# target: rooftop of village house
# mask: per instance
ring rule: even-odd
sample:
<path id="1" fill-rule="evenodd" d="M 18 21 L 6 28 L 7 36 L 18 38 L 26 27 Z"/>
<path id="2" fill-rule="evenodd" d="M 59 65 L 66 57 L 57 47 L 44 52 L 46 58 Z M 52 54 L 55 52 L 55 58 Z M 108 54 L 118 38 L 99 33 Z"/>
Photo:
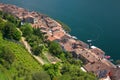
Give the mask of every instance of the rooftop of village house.
<path id="1" fill-rule="evenodd" d="M 64 44 L 68 42 L 72 43 L 72 45 L 70 45 L 74 48 L 73 49 L 81 47 L 87 48 L 89 46 L 87 44 L 79 40 L 75 40 L 75 39 L 68 35 L 67 36 L 67 32 L 63 37 L 62 36 L 60 41 L 63 45 Z"/>
<path id="2" fill-rule="evenodd" d="M 90 52 L 92 52 L 99 56 L 99 58 L 103 58 L 105 54 L 105 52 L 100 49 L 96 47 L 94 48 L 89 49 L 92 51 Z"/>
<path id="3" fill-rule="evenodd" d="M 48 32 L 48 33 L 47 37 L 48 35 L 48 40 L 53 41 L 57 39 L 60 39 L 63 35 L 64 37 L 64 32 L 58 31 L 60 32 Z"/>
<path id="4" fill-rule="evenodd" d="M 72 44 L 72 42 L 68 40 L 66 43 L 61 43 L 60 41 L 60 44 L 63 48 L 65 51 L 71 51 L 69 52 L 73 51 Z"/>
<path id="5" fill-rule="evenodd" d="M 111 70 L 111 75 L 110 76 L 112 80 L 120 80 L 120 68 L 114 68 L 112 69 Z"/>
<path id="6" fill-rule="evenodd" d="M 96 62 L 100 59 L 98 58 L 96 58 L 95 55 L 91 54 L 92 53 L 87 50 L 83 49 L 76 49 L 74 50 L 76 54 L 81 56 L 85 58 L 87 61 L 91 63 Z"/>
<path id="7" fill-rule="evenodd" d="M 105 64 L 104 64 L 100 61 L 96 61 L 98 62 L 89 63 L 84 66 L 84 68 L 88 71 L 96 73 L 97 72 L 101 70 L 110 70 L 111 67 L 109 67 Z"/>

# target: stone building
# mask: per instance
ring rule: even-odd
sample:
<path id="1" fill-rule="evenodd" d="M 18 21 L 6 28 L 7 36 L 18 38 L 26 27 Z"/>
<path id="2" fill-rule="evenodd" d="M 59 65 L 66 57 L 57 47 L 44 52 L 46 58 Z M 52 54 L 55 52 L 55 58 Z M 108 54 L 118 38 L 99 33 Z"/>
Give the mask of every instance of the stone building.
<path id="1" fill-rule="evenodd" d="M 34 24 L 38 22 L 38 19 L 30 15 L 26 16 L 25 16 L 22 21 L 22 22 L 26 22 L 29 23 Z"/>

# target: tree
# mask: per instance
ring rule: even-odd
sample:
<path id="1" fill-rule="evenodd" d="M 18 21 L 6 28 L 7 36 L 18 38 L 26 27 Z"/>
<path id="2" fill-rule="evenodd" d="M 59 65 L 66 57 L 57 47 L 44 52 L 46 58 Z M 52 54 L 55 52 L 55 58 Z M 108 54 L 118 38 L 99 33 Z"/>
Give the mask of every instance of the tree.
<path id="1" fill-rule="evenodd" d="M 33 31 L 34 31 L 34 35 L 38 36 L 40 39 L 44 40 L 45 39 L 43 34 L 40 30 L 40 28 L 34 28 Z"/>
<path id="2" fill-rule="evenodd" d="M 32 76 L 32 80 L 51 80 L 49 74 L 48 76 L 47 72 L 43 71 L 42 72 L 38 72 L 33 74 Z"/>
<path id="3" fill-rule="evenodd" d="M 55 63 L 57 64 L 45 64 L 43 67 L 45 71 L 47 71 L 51 78 L 52 79 L 57 76 L 60 76 L 59 65 L 59 63 Z"/>
<path id="4" fill-rule="evenodd" d="M 33 52 L 35 55 L 39 55 L 41 52 L 42 54 L 43 46 L 35 46 L 37 47 L 33 47 Z"/>
<path id="5" fill-rule="evenodd" d="M 1 58 L 10 63 L 11 65 L 13 63 L 15 59 L 15 55 L 13 53 L 10 49 L 10 48 L 6 46 L 2 48 L 2 53 L 0 54 L 0 58 Z"/>
<path id="6" fill-rule="evenodd" d="M 5 23 L 0 17 L 0 30 L 2 31 L 4 27 Z"/>
<path id="7" fill-rule="evenodd" d="M 60 45 L 56 42 L 52 41 L 51 43 L 50 41 L 49 47 L 49 51 L 53 54 L 57 56 L 61 54 L 62 53 L 62 49 Z"/>
<path id="8" fill-rule="evenodd" d="M 57 80 L 71 80 L 71 76 L 68 74 L 64 74 L 66 75 L 63 75 L 57 78 Z"/>
<path id="9" fill-rule="evenodd" d="M 3 35 L 4 37 L 9 39 L 20 40 L 21 36 L 21 33 L 16 29 L 15 25 L 9 22 L 6 22 L 2 31 L 3 33 Z"/>
<path id="10" fill-rule="evenodd" d="M 31 47 L 38 46 L 40 46 L 38 45 L 42 43 L 42 41 L 38 36 L 31 34 L 33 35 L 27 36 L 26 35 L 26 39 L 29 43 Z"/>
<path id="11" fill-rule="evenodd" d="M 20 32 L 16 29 L 13 35 L 13 39 L 20 41 L 18 40 L 20 40 L 22 36 Z"/>
<path id="12" fill-rule="evenodd" d="M 92 74 L 83 72 L 80 68 L 80 66 L 77 66 L 73 64 L 72 65 L 68 63 L 65 62 L 62 66 L 61 70 L 61 74 L 64 75 L 70 75 L 70 77 L 71 79 L 69 80 L 95 80 L 95 76 Z"/>
<path id="13" fill-rule="evenodd" d="M 20 21 L 15 17 L 12 15 L 8 13 L 4 12 L 0 12 L 0 14 L 2 17 L 4 19 L 12 23 L 16 26 L 18 26 Z"/>
<path id="14" fill-rule="evenodd" d="M 3 36 L 9 39 L 13 39 L 13 33 L 15 30 L 16 29 L 13 27 L 16 27 L 12 24 L 8 22 L 7 22 L 4 27 L 3 32 Z"/>
<path id="15" fill-rule="evenodd" d="M 1 53 L 0 51 L 0 62 L 5 68 L 9 69 L 11 64 L 14 62 L 15 58 L 15 56 L 12 51 L 11 51 L 9 47 L 5 46 L 1 48 L 0 49 Z"/>
<path id="16" fill-rule="evenodd" d="M 23 36 L 30 36 L 33 32 L 32 26 L 30 24 L 26 23 L 22 26 L 21 25 L 21 29 L 23 33 Z"/>

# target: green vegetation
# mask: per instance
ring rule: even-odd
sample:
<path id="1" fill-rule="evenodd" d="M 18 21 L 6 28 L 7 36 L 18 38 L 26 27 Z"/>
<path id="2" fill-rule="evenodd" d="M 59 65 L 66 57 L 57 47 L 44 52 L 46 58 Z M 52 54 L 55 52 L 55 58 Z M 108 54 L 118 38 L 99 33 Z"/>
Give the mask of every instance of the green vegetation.
<path id="1" fill-rule="evenodd" d="M 2 33 L 4 38 L 15 40 L 19 41 L 21 38 L 21 33 L 16 29 L 16 25 L 6 20 L 4 20 L 0 18 L 0 29 Z"/>
<path id="2" fill-rule="evenodd" d="M 32 75 L 37 72 L 43 71 L 42 66 L 37 62 L 36 61 L 27 51 L 23 46 L 24 45 L 21 45 L 19 41 L 21 37 L 20 32 L 15 28 L 17 28 L 15 24 L 11 23 L 11 22 L 4 19 L 0 18 L 0 80 L 28 80 L 32 79 Z"/>
<path id="3" fill-rule="evenodd" d="M 43 71 L 42 72 L 38 72 L 33 74 L 32 79 L 35 80 L 50 80 L 50 76 L 46 73 L 48 72 Z"/>
<path id="4" fill-rule="evenodd" d="M 0 16 L 1 18 L 14 24 L 15 25 L 17 26 L 15 27 L 20 27 L 21 25 L 20 26 L 21 21 L 19 19 L 8 13 L 0 11 Z"/>
<path id="5" fill-rule="evenodd" d="M 21 28 L 20 28 L 23 33 L 23 36 L 26 36 L 24 37 L 29 36 L 33 34 L 33 30 L 30 24 L 27 23 L 23 25 L 22 24 Z"/>
<path id="6" fill-rule="evenodd" d="M 24 48 L 21 44 L 19 44 L 6 40 L 5 41 L 2 37 L 2 35 L 0 35 L 0 60 L 1 60 L 0 62 L 0 73 L 7 78 L 9 78 L 9 80 L 20 80 L 18 79 L 24 80 L 27 76 L 31 76 L 34 72 L 37 72 L 42 70 L 42 66 L 37 63 L 33 58 Z M 5 80 L 3 79 L 5 78 L 1 79 L 2 80 Z M 3 71 L 5 72 L 1 73 Z M 1 74 L 0 77 L 1 78 Z"/>
<path id="7" fill-rule="evenodd" d="M 15 59 L 15 55 L 13 53 L 10 49 L 9 47 L 5 46 L 3 47 L 1 47 L 0 59 L 0 63 L 5 67 L 8 69 Z"/>
<path id="8" fill-rule="evenodd" d="M 19 40 L 21 39 L 21 33 L 14 27 L 16 26 L 11 23 L 7 22 L 6 22 L 4 26 L 2 27 L 4 27 L 2 33 L 3 31 L 3 36 L 6 38 L 10 39 Z"/>
<path id="9" fill-rule="evenodd" d="M 0 80 L 95 80 L 96 78 L 93 74 L 84 72 L 79 68 L 83 66 L 83 65 L 82 61 L 77 59 L 73 58 L 72 54 L 68 52 L 64 52 L 61 47 L 57 42 L 53 41 L 52 42 L 47 40 L 43 33 L 38 29 L 32 28 L 32 26 L 28 23 L 23 24 L 25 25 L 20 26 L 19 24 L 19 20 L 18 20 L 11 15 L 6 13 L 0 12 L 0 17 L 1 15 L 0 22 Z M 47 60 L 46 53 L 51 55 L 60 59 L 60 61 L 54 64 L 50 64 L 52 63 L 48 61 L 47 64 L 43 65 L 41 65 L 34 59 L 32 55 L 35 55 L 38 57 L 40 57 Z M 29 54 L 27 50 L 25 48 L 20 41 L 22 35 L 30 45 L 31 46 L 31 50 L 33 54 Z M 69 29 L 67 29 L 65 30 L 69 32 Z"/>
<path id="10" fill-rule="evenodd" d="M 43 52 L 43 50 L 45 47 L 46 43 L 44 43 L 44 39 L 45 40 L 43 35 L 40 30 L 41 29 L 36 29 L 32 28 L 32 26 L 30 24 L 26 23 L 22 26 L 20 27 L 22 28 L 20 28 L 23 34 L 23 35 L 26 39 L 32 48 L 33 53 L 36 55 L 38 55 Z"/>
<path id="11" fill-rule="evenodd" d="M 60 64 L 58 63 L 54 64 L 47 64 L 43 66 L 45 71 L 47 71 L 51 78 L 52 79 L 54 79 L 54 77 L 57 77 L 61 75 L 60 70 L 60 66 L 59 68 Z"/>
<path id="12" fill-rule="evenodd" d="M 61 72 L 63 77 L 65 78 L 65 76 L 66 76 L 66 78 L 69 77 L 69 80 L 95 80 L 95 76 L 94 76 L 88 73 L 86 73 L 84 72 L 80 69 L 80 66 L 75 66 L 76 65 L 70 64 L 65 62 L 62 66 Z M 67 75 L 67 76 L 66 75 Z"/>
<path id="13" fill-rule="evenodd" d="M 50 53 L 51 53 L 56 56 L 62 53 L 63 52 L 61 47 L 58 43 L 53 41 L 54 42 L 50 42 L 49 45 L 49 49 Z"/>
<path id="14" fill-rule="evenodd" d="M 44 70 L 49 74 L 51 80 L 66 80 L 64 79 L 71 80 L 94 80 L 95 78 L 95 77 L 92 73 L 92 75 L 88 73 L 83 72 L 83 71 L 79 68 L 83 65 L 81 60 L 76 60 L 76 59 L 72 57 L 71 53 L 67 52 L 64 52 L 61 47 L 57 42 L 53 41 L 47 41 L 46 43 L 46 39 L 43 34 L 40 30 L 41 29 L 36 29 L 32 28 L 29 24 L 24 24 L 23 27 L 20 28 L 22 32 L 23 32 L 23 36 L 27 37 L 26 38 L 26 39 L 32 48 L 33 54 L 39 56 L 40 56 L 45 59 L 45 52 L 46 52 L 52 55 L 57 57 L 62 60 L 62 64 L 61 62 L 54 64 L 49 63 L 44 65 L 43 66 Z M 33 79 L 35 80 L 39 80 L 38 77 L 39 79 L 41 75 L 40 73 L 36 73 L 33 75 Z M 25 35 L 24 35 L 24 34 L 26 31 L 27 30 L 23 30 L 27 27 L 29 27 L 29 31 L 31 32 L 28 32 L 29 34 Z M 32 35 L 28 35 L 30 34 L 31 34 Z"/>

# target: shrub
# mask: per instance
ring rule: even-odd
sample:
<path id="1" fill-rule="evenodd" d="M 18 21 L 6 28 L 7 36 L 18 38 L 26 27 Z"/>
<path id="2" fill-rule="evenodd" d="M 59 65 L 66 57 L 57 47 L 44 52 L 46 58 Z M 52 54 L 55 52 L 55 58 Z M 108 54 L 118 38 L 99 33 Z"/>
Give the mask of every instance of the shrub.
<path id="1" fill-rule="evenodd" d="M 62 53 L 62 49 L 60 45 L 56 42 L 52 41 L 51 43 L 50 41 L 49 48 L 50 53 L 51 53 L 56 56 L 58 56 Z"/>
<path id="2" fill-rule="evenodd" d="M 16 29 L 15 25 L 9 22 L 6 22 L 2 31 L 3 33 L 3 35 L 4 37 L 9 39 L 20 40 L 21 36 L 21 33 Z"/>
<path id="3" fill-rule="evenodd" d="M 26 22 L 23 26 L 22 25 L 20 29 L 22 30 L 23 34 L 23 36 L 30 36 L 33 32 L 33 30 L 31 25 L 27 23 Z"/>
<path id="4" fill-rule="evenodd" d="M 13 53 L 10 49 L 10 48 L 6 46 L 2 48 L 2 53 L 1 51 L 0 58 L 1 58 L 10 63 L 11 65 L 13 63 L 15 59 L 15 55 Z"/>
<path id="5" fill-rule="evenodd" d="M 32 76 L 32 80 L 51 80 L 49 74 L 48 76 L 47 72 L 43 71 L 42 72 L 38 72 L 33 74 Z"/>

